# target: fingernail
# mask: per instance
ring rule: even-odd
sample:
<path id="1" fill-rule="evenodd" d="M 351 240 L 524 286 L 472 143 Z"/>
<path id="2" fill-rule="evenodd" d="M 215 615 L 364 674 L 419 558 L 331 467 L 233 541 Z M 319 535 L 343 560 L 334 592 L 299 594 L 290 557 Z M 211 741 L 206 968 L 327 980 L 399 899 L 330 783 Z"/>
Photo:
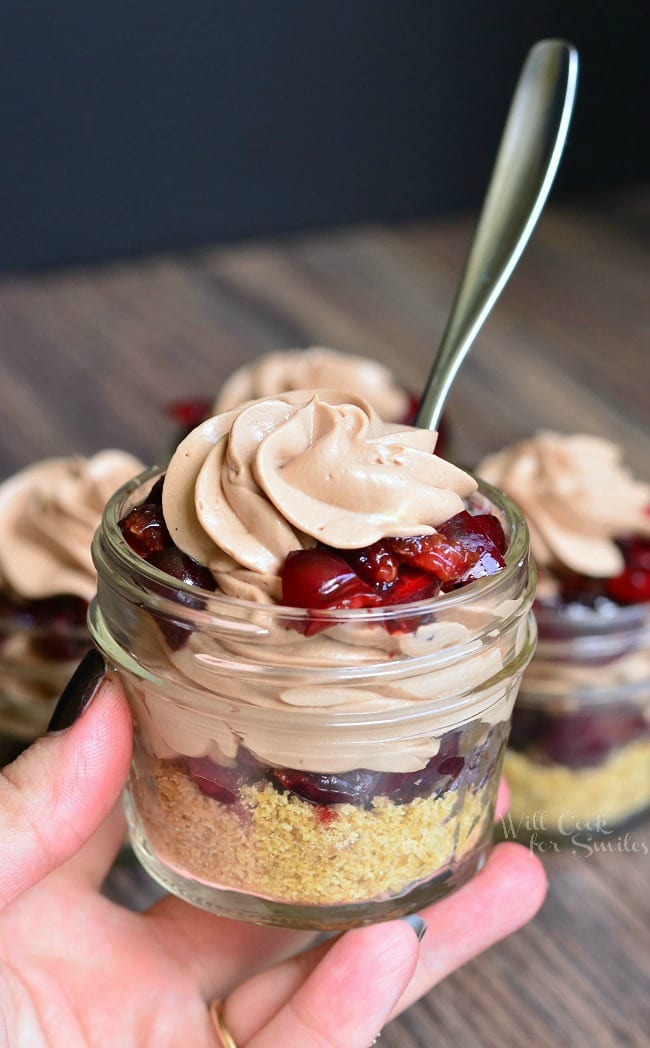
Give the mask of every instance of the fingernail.
<path id="1" fill-rule="evenodd" d="M 427 929 L 427 923 L 417 914 L 413 914 L 402 918 L 400 918 L 413 929 L 419 942 L 421 941 Z"/>
<path id="2" fill-rule="evenodd" d="M 62 732 L 69 728 L 80 716 L 90 704 L 106 672 L 103 656 L 93 647 L 83 658 L 61 694 L 54 711 L 47 730 L 48 734 Z"/>

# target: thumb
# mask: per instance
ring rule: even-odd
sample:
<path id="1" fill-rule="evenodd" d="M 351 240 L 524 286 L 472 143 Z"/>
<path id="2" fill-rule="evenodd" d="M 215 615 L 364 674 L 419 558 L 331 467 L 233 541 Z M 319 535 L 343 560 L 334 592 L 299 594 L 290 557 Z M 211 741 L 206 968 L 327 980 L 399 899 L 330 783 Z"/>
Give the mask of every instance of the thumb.
<path id="1" fill-rule="evenodd" d="M 61 696 L 50 725 L 50 733 L 33 744 L 0 773 L 0 909 L 74 855 L 95 831 L 114 806 L 127 775 L 131 756 L 131 716 L 123 690 L 117 679 L 106 679 L 103 659 L 92 649 L 83 659 Z"/>

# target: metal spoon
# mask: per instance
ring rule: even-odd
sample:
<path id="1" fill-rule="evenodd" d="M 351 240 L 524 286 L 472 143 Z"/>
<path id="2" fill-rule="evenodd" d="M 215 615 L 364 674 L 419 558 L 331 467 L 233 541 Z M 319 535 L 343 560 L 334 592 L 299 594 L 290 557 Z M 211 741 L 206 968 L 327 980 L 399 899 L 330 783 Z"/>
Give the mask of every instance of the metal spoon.
<path id="1" fill-rule="evenodd" d="M 526 58 L 511 104 L 486 197 L 446 329 L 423 394 L 414 425 L 437 430 L 445 401 L 457 371 L 510 276 L 539 218 L 558 168 L 571 118 L 577 85 L 578 55 L 573 45 L 560 40 L 547 40 L 536 43 Z"/>

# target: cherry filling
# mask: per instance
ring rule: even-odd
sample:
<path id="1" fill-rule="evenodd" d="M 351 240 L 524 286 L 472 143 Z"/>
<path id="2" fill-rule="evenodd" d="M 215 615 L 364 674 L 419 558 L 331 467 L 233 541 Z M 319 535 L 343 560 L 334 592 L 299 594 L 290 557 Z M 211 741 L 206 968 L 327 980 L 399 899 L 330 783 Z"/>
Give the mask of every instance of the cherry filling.
<path id="1" fill-rule="evenodd" d="M 432 598 L 440 592 L 448 592 L 485 576 L 495 574 L 505 566 L 506 540 L 499 519 L 489 514 L 472 515 L 466 511 L 461 512 L 437 526 L 434 534 L 404 538 L 384 538 L 365 548 L 349 550 L 331 550 L 325 547 L 290 552 L 282 572 L 282 601 L 285 605 L 318 611 L 395 605 Z M 311 636 L 332 623 L 311 615 L 298 629 Z M 402 632 L 415 628 L 416 623 L 397 617 L 384 623 L 390 632 Z"/>
<path id="2" fill-rule="evenodd" d="M 506 539 L 499 520 L 491 514 L 471 514 L 464 510 L 437 526 L 434 534 L 407 538 L 384 538 L 364 549 L 336 550 L 323 546 L 290 552 L 282 569 L 282 603 L 290 607 L 310 608 L 310 616 L 288 624 L 308 637 L 332 624 L 331 618 L 317 616 L 319 611 L 343 610 L 397 605 L 428 599 L 499 571 L 505 566 Z M 119 523 L 124 538 L 134 552 L 167 574 L 189 585 L 213 591 L 217 586 L 210 571 L 175 547 L 165 524 L 162 508 L 162 477 L 143 503 L 132 509 Z M 397 616 L 385 621 L 385 628 L 391 632 L 405 632 L 421 623 Z M 173 625 L 164 629 L 171 645 L 178 648 L 187 638 L 187 631 Z M 178 592 L 175 598 L 190 606 L 201 606 L 189 594 Z"/>
<path id="3" fill-rule="evenodd" d="M 216 588 L 216 583 L 212 574 L 208 569 L 181 551 L 174 543 L 170 536 L 164 519 L 162 507 L 163 476 L 155 484 L 144 503 L 135 507 L 118 523 L 126 542 L 134 552 L 166 574 L 186 585 L 213 592 Z M 156 615 L 156 619 L 170 647 L 175 650 L 180 649 L 189 639 L 189 629 L 164 617 Z M 201 608 L 202 600 L 184 591 L 171 591 L 160 586 L 160 593 L 169 596 L 188 607 Z"/>
<path id="4" fill-rule="evenodd" d="M 396 804 L 406 804 L 416 799 L 442 795 L 463 785 L 473 789 L 481 788 L 497 768 L 505 742 L 506 725 L 493 727 L 480 745 L 470 748 L 461 756 L 462 732 L 452 731 L 443 736 L 438 753 L 420 771 L 405 773 L 375 771 L 363 768 L 339 773 L 320 773 L 276 767 L 261 763 L 243 747 L 239 748 L 236 767 L 222 766 L 205 757 L 185 758 L 183 765 L 190 779 L 203 794 L 225 805 L 232 805 L 238 801 L 242 786 L 262 786 L 269 783 L 279 792 L 288 792 L 322 809 L 344 803 L 366 808 L 370 808 L 377 797 L 384 796 Z"/>
<path id="5" fill-rule="evenodd" d="M 650 726 L 640 710 L 628 704 L 615 709 L 609 706 L 608 710 L 570 713 L 550 713 L 537 709 L 516 706 L 514 711 L 509 746 L 515 751 L 527 753 L 534 757 L 576 769 L 595 766 L 601 763 L 617 748 L 650 734 Z"/>
<path id="6" fill-rule="evenodd" d="M 0 634 L 8 638 L 15 631 L 30 631 L 26 634 L 33 652 L 40 657 L 54 661 L 71 661 L 79 659 L 87 650 L 90 642 L 86 634 L 86 616 L 89 602 L 78 596 L 68 593 L 35 600 L 19 601 L 4 593 L 0 593 Z"/>

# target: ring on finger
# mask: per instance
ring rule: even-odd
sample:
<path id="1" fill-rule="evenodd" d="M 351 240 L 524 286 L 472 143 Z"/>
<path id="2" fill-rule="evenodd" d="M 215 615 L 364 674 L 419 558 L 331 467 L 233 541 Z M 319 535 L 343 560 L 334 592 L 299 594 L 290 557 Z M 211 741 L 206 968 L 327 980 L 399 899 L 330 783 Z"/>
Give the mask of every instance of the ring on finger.
<path id="1" fill-rule="evenodd" d="M 209 1014 L 213 1027 L 218 1039 L 219 1048 L 239 1048 L 226 1025 L 223 1014 L 224 1003 L 221 999 L 215 998 L 209 1006 Z"/>

